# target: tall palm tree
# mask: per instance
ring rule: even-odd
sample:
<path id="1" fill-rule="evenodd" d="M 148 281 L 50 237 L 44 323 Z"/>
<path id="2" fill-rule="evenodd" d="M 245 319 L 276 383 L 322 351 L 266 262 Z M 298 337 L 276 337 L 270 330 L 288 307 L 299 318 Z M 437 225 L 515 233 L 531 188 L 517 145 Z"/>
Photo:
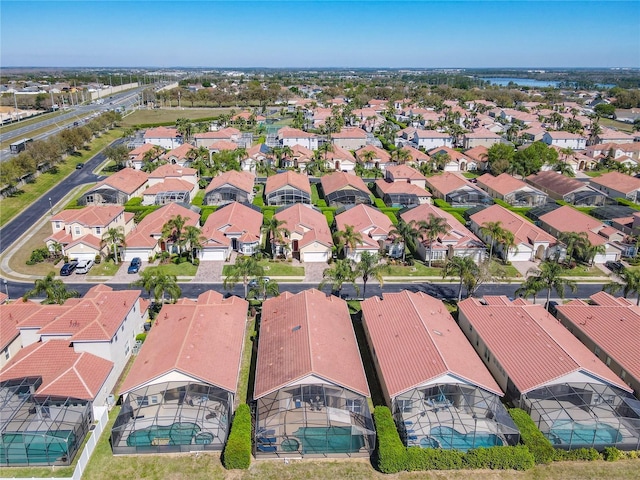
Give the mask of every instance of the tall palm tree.
<path id="1" fill-rule="evenodd" d="M 354 287 L 356 294 L 359 294 L 359 288 L 356 282 L 356 274 L 353 267 L 353 262 L 349 259 L 337 259 L 330 268 L 325 269 L 323 272 L 323 279 L 317 288 L 321 290 L 326 284 L 330 284 L 332 288 L 332 292 L 338 295 L 339 297 L 344 283 L 351 283 Z"/>
<path id="2" fill-rule="evenodd" d="M 383 278 L 382 274 L 390 268 L 385 264 L 380 264 L 380 259 L 378 254 L 367 252 L 363 252 L 360 257 L 360 261 L 355 267 L 356 277 L 361 277 L 363 281 L 363 297 L 366 298 L 366 291 L 367 283 L 370 278 L 376 279 L 382 288 L 383 284 Z"/>
<path id="3" fill-rule="evenodd" d="M 511 231 L 505 230 L 499 240 L 500 244 L 503 246 L 504 258 L 504 262 L 507 263 L 509 258 L 510 248 L 516 247 L 514 234 Z"/>
<path id="4" fill-rule="evenodd" d="M 272 279 L 269 279 L 265 277 L 256 277 L 256 286 L 249 289 L 248 294 L 248 298 L 254 298 L 263 300 L 267 299 L 269 295 L 275 296 L 279 296 L 280 292 L 278 283 Z"/>
<path id="5" fill-rule="evenodd" d="M 481 225 L 480 229 L 480 233 L 486 237 L 488 237 L 491 239 L 489 256 L 489 260 L 493 259 L 492 258 L 492 254 L 495 241 L 496 242 L 503 237 L 505 229 L 502 226 L 502 221 L 497 221 L 493 222 L 486 222 Z"/>
<path id="6" fill-rule="evenodd" d="M 334 237 L 334 242 L 335 244 L 344 248 L 344 254 L 346 258 L 350 250 L 354 252 L 358 245 L 362 243 L 363 239 L 362 234 L 358 231 L 356 231 L 354 226 L 349 225 L 345 225 L 345 229 L 335 232 Z"/>
<path id="7" fill-rule="evenodd" d="M 179 253 L 183 252 L 182 251 L 181 244 L 181 239 L 183 234 L 183 230 L 187 220 L 187 218 L 180 215 L 175 215 L 168 220 L 163 226 L 162 229 L 161 238 L 170 242 L 178 246 Z"/>
<path id="8" fill-rule="evenodd" d="M 619 273 L 618 275 L 622 283 L 616 282 L 615 281 L 608 283 L 603 286 L 603 290 L 613 294 L 617 293 L 621 288 L 625 299 L 629 294 L 633 294 L 637 295 L 637 305 L 640 305 L 640 270 L 626 268 Z"/>
<path id="9" fill-rule="evenodd" d="M 263 227 L 263 230 L 267 235 L 269 242 L 269 247 L 268 249 L 271 253 L 272 258 L 275 258 L 275 249 L 276 245 L 281 245 L 285 243 L 285 237 L 290 236 L 290 231 L 285 227 L 286 221 L 284 220 L 280 220 L 273 216 L 267 222 Z"/>
<path id="10" fill-rule="evenodd" d="M 119 226 L 110 228 L 103 234 L 100 242 L 101 250 L 105 245 L 109 245 L 112 252 L 114 256 L 114 260 L 117 265 L 119 263 L 118 246 L 126 247 L 124 228 Z"/>
<path id="11" fill-rule="evenodd" d="M 522 284 L 515 292 L 516 295 L 521 296 L 527 299 L 530 294 L 533 298 L 533 302 L 535 305 L 537 294 L 545 287 L 534 277 L 528 277 Z"/>
<path id="12" fill-rule="evenodd" d="M 132 283 L 132 285 L 142 287 L 149 294 L 153 294 L 155 303 L 165 303 L 165 298 L 167 294 L 172 304 L 180 297 L 182 292 L 177 282 L 177 276 L 165 274 L 155 269 L 146 269 L 141 272 L 139 279 Z"/>
<path id="13" fill-rule="evenodd" d="M 78 292 L 74 290 L 67 290 L 65 283 L 59 279 L 55 279 L 55 272 L 51 271 L 44 278 L 35 280 L 33 288 L 25 293 L 22 298 L 26 302 L 28 298 L 34 297 L 44 293 L 46 297 L 43 303 L 46 304 L 62 304 L 69 298 L 76 297 L 78 296 Z"/>
<path id="14" fill-rule="evenodd" d="M 375 152 L 371 150 L 367 150 L 361 154 L 360 157 L 365 164 L 369 164 L 372 163 L 375 158 Z"/>
<path id="15" fill-rule="evenodd" d="M 237 257 L 235 264 L 230 266 L 229 271 L 223 283 L 223 287 L 226 289 L 232 289 L 237 283 L 242 282 L 244 289 L 244 298 L 246 299 L 248 295 L 248 284 L 250 280 L 250 277 L 264 277 L 264 268 L 258 264 L 258 260 L 250 256 Z"/>
<path id="16" fill-rule="evenodd" d="M 447 261 L 442 271 L 443 278 L 448 277 L 459 277 L 458 302 L 461 301 L 462 295 L 462 288 L 463 284 L 468 277 L 477 276 L 478 270 L 477 264 L 469 257 L 464 257 L 454 256 Z"/>
<path id="17" fill-rule="evenodd" d="M 206 240 L 206 236 L 203 236 L 199 228 L 195 226 L 186 226 L 182 233 L 182 243 L 189 246 L 189 257 L 192 264 L 195 258 L 195 252 L 203 248 L 203 244 Z"/>
<path id="18" fill-rule="evenodd" d="M 574 232 L 569 231 L 565 232 L 561 232 L 558 237 L 558 240 L 566 246 L 566 258 L 569 263 L 572 259 L 577 261 L 577 257 L 584 257 L 586 247 L 590 243 L 586 232 Z"/>
<path id="19" fill-rule="evenodd" d="M 428 266 L 431 267 L 432 261 L 432 249 L 433 243 L 439 236 L 448 233 L 449 227 L 445 218 L 438 217 L 430 213 L 428 218 L 426 221 L 422 221 L 418 224 L 419 230 L 427 240 L 429 245 L 429 253 Z"/>
<path id="20" fill-rule="evenodd" d="M 415 221 L 405 222 L 404 220 L 400 219 L 395 227 L 389 232 L 389 236 L 392 236 L 400 240 L 403 245 L 402 254 L 402 262 L 405 263 L 406 254 L 406 250 L 408 247 L 413 250 L 415 249 L 415 243 L 419 235 L 419 230 Z"/>
<path id="21" fill-rule="evenodd" d="M 546 260 L 540 263 L 539 268 L 533 267 L 527 271 L 527 275 L 532 277 L 531 284 L 540 290 L 547 289 L 546 304 L 547 311 L 549 308 L 549 303 L 552 289 L 555 289 L 560 298 L 564 298 L 566 288 L 569 287 L 572 292 L 577 291 L 577 286 L 575 282 L 562 277 L 564 270 L 560 264 L 549 260 Z"/>

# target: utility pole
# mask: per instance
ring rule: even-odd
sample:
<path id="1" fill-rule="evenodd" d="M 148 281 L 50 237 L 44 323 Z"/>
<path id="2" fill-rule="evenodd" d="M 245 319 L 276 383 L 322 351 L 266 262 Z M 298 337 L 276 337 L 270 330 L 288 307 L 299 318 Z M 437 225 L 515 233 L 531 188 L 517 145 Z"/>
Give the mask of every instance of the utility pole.
<path id="1" fill-rule="evenodd" d="M 17 101 L 16 92 L 14 92 L 14 100 L 15 112 L 17 120 L 18 121 L 20 121 L 20 117 L 18 112 Z"/>

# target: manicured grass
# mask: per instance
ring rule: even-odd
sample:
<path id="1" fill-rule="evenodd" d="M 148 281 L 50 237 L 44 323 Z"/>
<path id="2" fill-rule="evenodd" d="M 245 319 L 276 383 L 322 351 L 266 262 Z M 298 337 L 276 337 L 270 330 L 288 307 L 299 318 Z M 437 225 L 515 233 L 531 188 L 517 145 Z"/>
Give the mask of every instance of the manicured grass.
<path id="1" fill-rule="evenodd" d="M 512 265 L 503 265 L 502 263 L 495 260 L 492 260 L 494 270 L 495 269 L 502 268 L 507 278 L 514 278 L 521 277 L 521 275 L 517 269 Z"/>
<path id="2" fill-rule="evenodd" d="M 106 261 L 103 260 L 100 264 L 97 264 L 93 266 L 88 275 L 95 276 L 111 276 L 115 275 L 123 263 L 115 264 L 112 260 Z"/>
<path id="3" fill-rule="evenodd" d="M 191 204 L 198 206 L 202 206 L 205 194 L 205 190 L 201 189 L 192 200 Z"/>
<path id="4" fill-rule="evenodd" d="M 252 363 L 252 355 L 257 338 L 256 321 L 255 316 L 247 322 L 244 347 L 242 356 L 236 397 L 235 402 L 236 406 L 239 404 L 250 400 L 247 395 L 248 388 L 250 380 L 250 376 Z"/>
<path id="5" fill-rule="evenodd" d="M 594 171 L 586 171 L 582 172 L 584 173 L 588 176 L 593 178 L 598 177 L 609 171 L 605 170 L 596 170 Z"/>
<path id="6" fill-rule="evenodd" d="M 467 171 L 462 173 L 465 178 L 472 179 L 481 176 L 476 173 Z"/>
<path id="7" fill-rule="evenodd" d="M 121 129 L 114 129 L 98 138 L 93 141 L 90 146 L 90 150 L 81 150 L 79 156 L 68 156 L 63 163 L 59 164 L 53 173 L 45 173 L 39 176 L 34 182 L 21 187 L 20 192 L 14 196 L 2 199 L 0 211 L 0 226 L 4 225 L 65 178 L 75 169 L 75 165 L 80 162 L 86 162 L 92 157 L 109 144 L 121 136 Z"/>
<path id="8" fill-rule="evenodd" d="M 606 118 L 600 118 L 599 122 L 601 126 L 613 128 L 626 133 L 633 133 L 633 124 L 630 124 L 623 122 Z"/>
<path id="9" fill-rule="evenodd" d="M 178 277 L 183 276 L 195 276 L 197 270 L 196 266 L 187 261 L 183 261 L 183 262 L 179 264 L 171 263 L 155 266 L 147 267 L 146 270 L 153 271 L 157 271 L 167 275 L 173 275 Z"/>
<path id="10" fill-rule="evenodd" d="M 574 269 L 565 269 L 562 275 L 566 277 L 604 277 L 608 275 L 596 267 L 589 267 L 581 265 L 577 265 Z"/>
<path id="11" fill-rule="evenodd" d="M 21 246 L 9 260 L 9 267 L 15 272 L 27 275 L 32 275 L 45 276 L 51 271 L 58 273 L 58 267 L 51 262 L 44 262 L 33 265 L 26 265 L 26 261 L 29 260 L 32 251 L 45 246 L 44 240 L 47 236 L 51 235 L 52 231 L 51 224 L 47 222 L 39 229 L 35 232 L 33 236 L 21 244 Z"/>
<path id="12" fill-rule="evenodd" d="M 275 262 L 268 260 L 263 260 L 258 263 L 265 269 L 265 275 L 270 277 L 273 276 L 304 276 L 304 267 L 294 266 L 290 263 L 286 262 Z"/>
<path id="13" fill-rule="evenodd" d="M 164 123 L 175 123 L 178 118 L 186 118 L 194 121 L 218 116 L 224 113 L 230 113 L 231 108 L 186 108 L 184 109 L 166 109 L 138 110 L 124 118 L 121 123 L 124 127 L 130 127 L 143 124 Z M 235 110 L 240 111 L 237 107 Z"/>
<path id="14" fill-rule="evenodd" d="M 413 266 L 406 266 L 394 265 L 390 266 L 388 271 L 384 272 L 385 277 L 389 276 L 391 277 L 395 276 L 404 277 L 422 277 L 426 276 L 435 277 L 442 277 L 442 268 L 429 267 L 416 261 Z"/>

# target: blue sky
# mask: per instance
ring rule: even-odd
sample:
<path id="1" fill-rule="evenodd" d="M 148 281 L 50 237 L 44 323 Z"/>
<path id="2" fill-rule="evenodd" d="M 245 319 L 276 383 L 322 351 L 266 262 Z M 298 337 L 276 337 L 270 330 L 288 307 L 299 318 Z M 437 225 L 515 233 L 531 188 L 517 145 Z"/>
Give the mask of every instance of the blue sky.
<path id="1" fill-rule="evenodd" d="M 41 2 L 2 0 L 0 4 L 0 65 L 5 66 L 83 66 L 302 67 L 618 67 L 640 67 L 640 1 L 397 1 L 209 1 L 45 1 Z"/>

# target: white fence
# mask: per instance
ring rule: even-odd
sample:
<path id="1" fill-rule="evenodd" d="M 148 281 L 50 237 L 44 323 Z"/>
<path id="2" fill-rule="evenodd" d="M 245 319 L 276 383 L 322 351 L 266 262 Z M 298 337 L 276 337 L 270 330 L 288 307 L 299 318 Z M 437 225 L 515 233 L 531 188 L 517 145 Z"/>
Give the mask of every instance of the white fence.
<path id="1" fill-rule="evenodd" d="M 138 87 L 140 85 L 136 82 L 132 83 L 114 86 L 106 86 L 105 88 L 91 92 L 89 92 L 90 96 L 90 100 L 94 100 L 107 97 L 112 95 L 112 94 Z"/>

